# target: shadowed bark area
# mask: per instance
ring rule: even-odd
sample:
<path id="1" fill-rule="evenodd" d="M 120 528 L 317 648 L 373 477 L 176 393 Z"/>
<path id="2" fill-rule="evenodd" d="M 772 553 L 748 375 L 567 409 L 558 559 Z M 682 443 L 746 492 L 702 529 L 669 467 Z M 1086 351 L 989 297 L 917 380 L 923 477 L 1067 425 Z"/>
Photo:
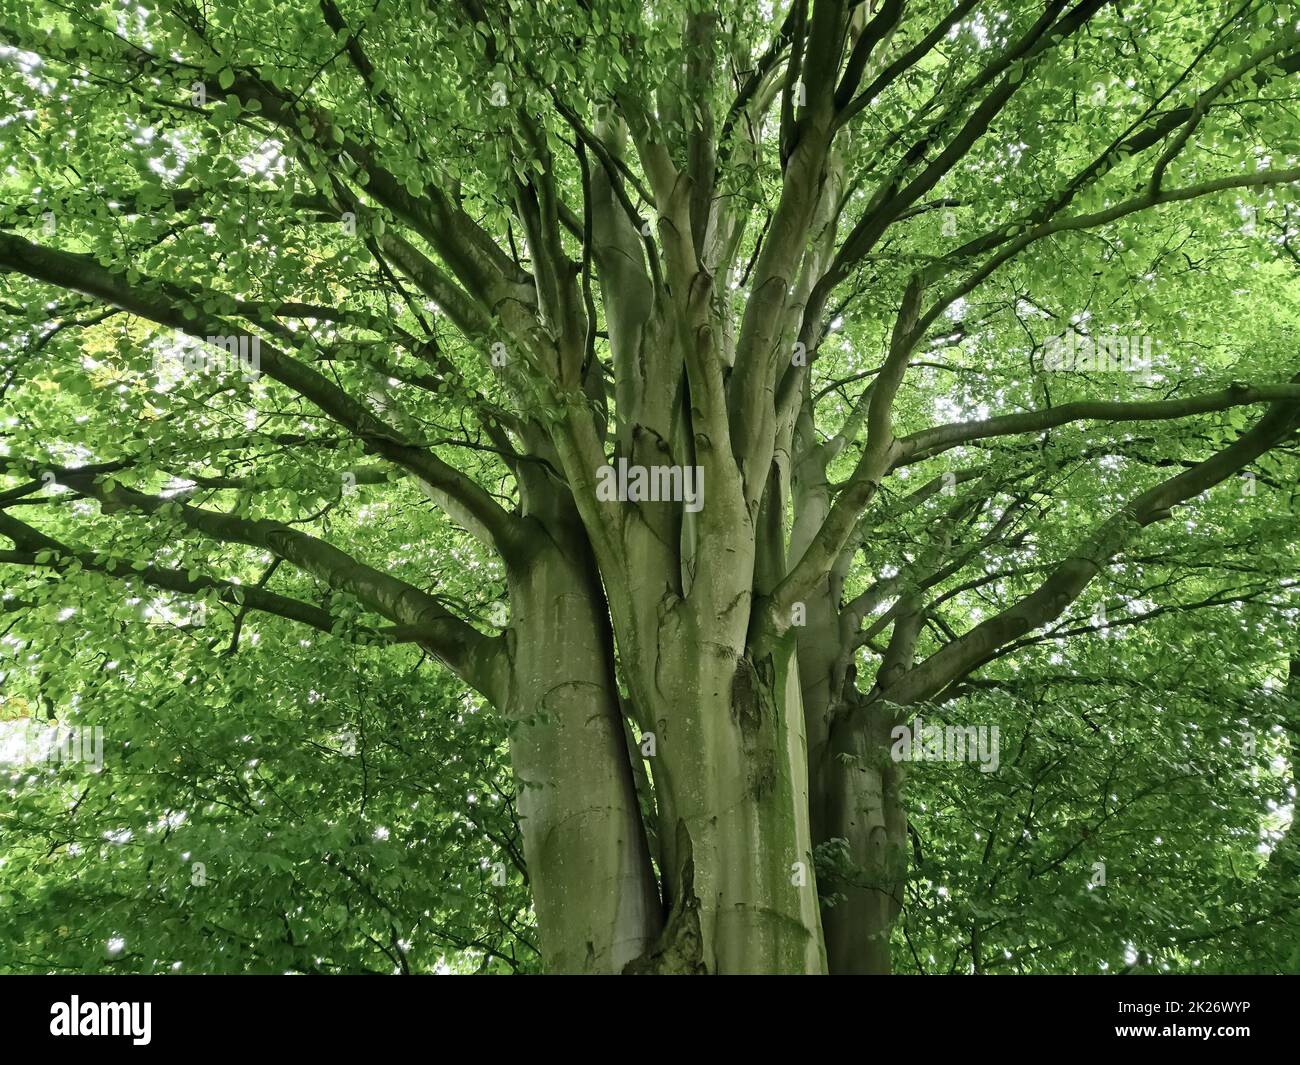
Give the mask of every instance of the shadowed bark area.
<path id="1" fill-rule="evenodd" d="M 679 821 L 673 850 L 678 864 L 672 882 L 671 896 L 674 900 L 671 913 L 661 934 L 650 950 L 629 962 L 623 969 L 623 975 L 707 975 L 708 969 L 703 961 L 704 947 L 699 918 L 700 903 L 694 889 L 694 865 L 690 834 L 684 823 Z"/>

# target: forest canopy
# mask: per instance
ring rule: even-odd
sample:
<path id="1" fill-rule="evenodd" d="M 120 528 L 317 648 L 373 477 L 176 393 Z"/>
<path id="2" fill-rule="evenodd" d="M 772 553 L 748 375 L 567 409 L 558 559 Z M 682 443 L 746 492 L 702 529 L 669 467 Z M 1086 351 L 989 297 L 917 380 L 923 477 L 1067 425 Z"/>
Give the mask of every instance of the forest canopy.
<path id="1" fill-rule="evenodd" d="M 1300 723 L 1300 350 L 1300 22 L 1290 2 L 1209 0 L 0 0 L 0 973 L 1056 973 L 1300 971 L 1300 836 L 1292 830 Z"/>

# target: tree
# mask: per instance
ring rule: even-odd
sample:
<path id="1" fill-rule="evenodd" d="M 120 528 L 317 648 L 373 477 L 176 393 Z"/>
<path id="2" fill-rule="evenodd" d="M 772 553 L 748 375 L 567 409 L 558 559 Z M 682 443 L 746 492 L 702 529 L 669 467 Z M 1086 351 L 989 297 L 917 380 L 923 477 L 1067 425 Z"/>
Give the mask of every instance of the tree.
<path id="1" fill-rule="evenodd" d="M 6 353 L 0 560 L 20 574 L 5 604 L 32 608 L 65 587 L 152 589 L 227 615 L 236 659 L 242 628 L 261 612 L 355 643 L 429 653 L 488 704 L 508 737 L 522 851 L 546 969 L 600 972 L 886 972 L 923 817 L 905 798 L 908 750 L 896 736 L 931 715 L 961 729 L 1026 667 L 1017 710 L 1066 702 L 1036 653 L 1064 631 L 1077 643 L 1131 623 L 1159 634 L 1161 612 L 1259 601 L 1263 626 L 1286 616 L 1295 526 L 1273 525 L 1300 423 L 1300 382 L 1291 348 L 1300 123 L 1289 101 L 1300 67 L 1300 29 L 1281 3 L 937 2 L 574 2 L 164 3 L 153 9 L 90 2 L 2 5 L 6 156 L 0 254 L 11 337 Z M 961 924 L 976 971 L 984 961 L 979 911 Z M 1297 648 L 1270 627 L 1270 667 L 1284 670 Z M 970 809 L 999 794 L 976 769 Z M 1205 527 L 1234 546 L 1217 553 L 1197 540 Z M 1100 611 L 1093 624 L 1061 629 L 1083 607 Z M 1241 588 L 1220 589 L 1243 553 Z"/>

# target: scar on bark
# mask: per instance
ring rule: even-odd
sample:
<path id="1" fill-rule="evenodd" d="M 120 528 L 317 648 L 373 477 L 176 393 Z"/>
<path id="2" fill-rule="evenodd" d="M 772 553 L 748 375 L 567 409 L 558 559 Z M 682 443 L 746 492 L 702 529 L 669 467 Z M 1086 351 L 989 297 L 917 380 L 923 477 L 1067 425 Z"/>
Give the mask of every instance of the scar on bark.
<path id="1" fill-rule="evenodd" d="M 679 820 L 676 829 L 678 864 L 675 878 L 674 905 L 661 935 L 649 951 L 627 963 L 623 970 L 623 975 L 703 975 L 708 973 L 703 961 L 703 944 L 699 920 L 699 902 L 694 892 L 694 870 L 692 842 L 684 821 Z"/>
<path id="2" fill-rule="evenodd" d="M 762 799 L 776 784 L 776 764 L 774 748 L 775 707 L 772 695 L 772 672 L 770 658 L 757 665 L 746 655 L 738 660 L 731 686 L 731 714 L 740 727 L 743 745 L 749 764 L 749 780 L 751 792 L 755 799 Z"/>

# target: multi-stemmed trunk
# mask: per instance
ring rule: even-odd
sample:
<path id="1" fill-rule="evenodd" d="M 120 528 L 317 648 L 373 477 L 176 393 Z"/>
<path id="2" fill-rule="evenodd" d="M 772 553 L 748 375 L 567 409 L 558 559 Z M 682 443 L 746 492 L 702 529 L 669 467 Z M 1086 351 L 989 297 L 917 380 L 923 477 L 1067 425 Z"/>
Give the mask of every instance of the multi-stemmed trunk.
<path id="1" fill-rule="evenodd" d="M 826 971 L 813 863 L 803 711 L 795 661 L 788 644 L 759 654 L 745 645 L 745 624 L 698 617 L 691 601 L 680 601 L 664 616 L 659 637 L 660 670 L 648 711 L 637 714 L 653 734 L 644 778 L 652 783 L 656 812 L 648 834 L 642 823 L 632 759 L 641 756 L 642 746 L 627 742 L 601 590 L 591 569 L 547 543 L 511 581 L 512 614 L 509 641 L 511 746 L 524 848 L 547 971 L 585 972 L 654 971 L 660 972 L 811 973 Z M 648 838 L 653 839 L 660 875 L 655 877 Z"/>

